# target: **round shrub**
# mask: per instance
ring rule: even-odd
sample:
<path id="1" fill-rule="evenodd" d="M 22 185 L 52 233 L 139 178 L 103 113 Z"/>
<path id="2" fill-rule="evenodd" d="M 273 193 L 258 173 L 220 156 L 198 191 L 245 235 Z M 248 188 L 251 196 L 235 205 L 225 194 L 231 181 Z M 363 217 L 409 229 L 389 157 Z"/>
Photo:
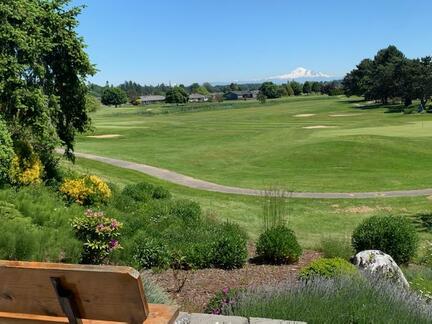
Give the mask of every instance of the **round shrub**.
<path id="1" fill-rule="evenodd" d="M 168 190 L 161 186 L 155 186 L 151 184 L 144 182 L 128 185 L 122 190 L 122 195 L 130 197 L 136 201 L 141 202 L 146 202 L 152 199 L 170 199 L 171 195 Z"/>
<path id="2" fill-rule="evenodd" d="M 402 216 L 373 216 L 363 221 L 354 231 L 352 237 L 352 242 L 354 249 L 358 252 L 365 250 L 379 250 L 390 255 L 399 264 L 403 264 L 408 263 L 415 254 L 418 243 L 418 235 L 413 225 L 409 220 Z"/>
<path id="3" fill-rule="evenodd" d="M 164 268 L 169 265 L 170 255 L 167 246 L 161 241 L 156 238 L 151 237 L 146 233 L 141 231 L 136 234 L 133 240 L 131 247 L 132 258 L 134 265 L 143 268 L 147 269 L 154 268 Z"/>
<path id="4" fill-rule="evenodd" d="M 190 200 L 185 199 L 183 200 L 178 200 L 172 203 L 171 208 L 171 214 L 174 216 L 187 222 L 190 221 L 197 221 L 200 219 L 201 215 L 201 208 L 199 204 L 195 202 Z"/>
<path id="5" fill-rule="evenodd" d="M 307 266 L 302 269 L 299 274 L 299 278 L 303 280 L 308 280 L 317 277 L 333 278 L 339 276 L 351 276 L 357 274 L 357 270 L 355 266 L 347 261 L 341 258 L 337 257 L 338 258 L 321 258 L 316 260 L 312 262 Z"/>
<path id="6" fill-rule="evenodd" d="M 145 202 L 151 199 L 153 190 L 153 185 L 143 182 L 141 183 L 128 185 L 123 189 L 122 194 L 123 196 L 127 196 L 131 198 L 136 201 L 143 202 Z"/>
<path id="7" fill-rule="evenodd" d="M 9 132 L 4 121 L 0 118 L 0 184 L 6 182 L 8 179 L 8 175 L 11 163 L 12 158 L 14 154 L 12 140 Z"/>
<path id="8" fill-rule="evenodd" d="M 155 199 L 170 199 L 171 197 L 171 193 L 165 188 L 161 186 L 155 186 L 152 193 L 152 198 Z"/>
<path id="9" fill-rule="evenodd" d="M 218 268 L 229 269 L 241 268 L 246 262 L 248 256 L 247 243 L 247 235 L 238 225 L 230 223 L 224 223 L 216 232 L 216 233 L 212 248 L 213 252 L 213 266 Z"/>
<path id="10" fill-rule="evenodd" d="M 302 250 L 293 231 L 285 226 L 278 226 L 266 230 L 263 234 L 261 234 L 256 246 L 257 255 L 262 261 L 274 264 L 292 263 L 298 261 L 301 254 Z"/>

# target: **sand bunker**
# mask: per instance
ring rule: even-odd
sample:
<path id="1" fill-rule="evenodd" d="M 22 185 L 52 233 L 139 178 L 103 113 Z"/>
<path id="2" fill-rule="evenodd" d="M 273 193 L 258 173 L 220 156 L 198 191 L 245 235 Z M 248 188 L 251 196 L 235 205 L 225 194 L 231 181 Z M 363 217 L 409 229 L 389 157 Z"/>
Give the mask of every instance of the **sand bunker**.
<path id="1" fill-rule="evenodd" d="M 317 114 L 296 114 L 298 115 L 294 115 L 294 117 L 310 117 L 315 115 Z"/>
<path id="2" fill-rule="evenodd" d="M 331 117 L 342 117 L 357 116 L 361 114 L 352 113 L 354 114 L 336 114 L 328 115 Z"/>
<path id="3" fill-rule="evenodd" d="M 317 125 L 313 126 L 306 126 L 302 128 L 307 129 L 319 129 L 330 128 L 334 128 L 337 126 L 330 126 L 320 125 Z"/>
<path id="4" fill-rule="evenodd" d="M 105 139 L 110 138 L 114 138 L 122 136 L 118 134 L 106 134 L 104 135 L 96 135 L 88 136 L 86 137 L 92 138 Z"/>

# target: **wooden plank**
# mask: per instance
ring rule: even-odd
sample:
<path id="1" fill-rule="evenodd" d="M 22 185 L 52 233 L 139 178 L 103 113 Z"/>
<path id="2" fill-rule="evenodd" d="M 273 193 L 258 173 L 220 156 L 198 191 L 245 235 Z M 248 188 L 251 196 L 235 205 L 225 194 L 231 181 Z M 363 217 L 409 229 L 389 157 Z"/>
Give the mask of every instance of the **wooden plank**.
<path id="1" fill-rule="evenodd" d="M 68 319 L 65 317 L 57 317 L 11 313 L 0 312 L 0 324 L 43 324 L 41 323 L 49 324 L 63 324 L 68 323 Z M 179 312 L 177 307 L 173 306 L 157 304 L 149 304 L 149 308 L 150 312 L 143 324 L 171 324 L 175 322 Z M 89 320 L 82 320 L 82 324 L 125 324 L 125 322 L 120 322 Z"/>
<path id="2" fill-rule="evenodd" d="M 21 314 L 17 313 L 12 313 L 0 312 L 0 324 L 43 324 L 41 323 L 49 324 L 63 324 L 68 323 L 68 319 L 65 317 L 56 317 L 36 315 Z M 127 324 L 124 322 L 101 321 L 95 320 L 82 320 L 82 324 Z"/>
<path id="3" fill-rule="evenodd" d="M 144 324 L 173 324 L 178 316 L 179 312 L 179 311 L 178 307 L 174 306 L 158 304 L 149 304 L 149 308 L 150 312 L 147 318 L 144 322 Z"/>
<path id="4" fill-rule="evenodd" d="M 26 262 L 8 261 L 0 261 L 0 311 L 5 312 L 60 317 L 64 316 L 50 278 L 59 278 L 63 286 L 72 292 L 76 299 L 77 307 L 82 318 L 93 320 L 113 321 L 142 324 L 149 313 L 148 307 L 139 273 L 134 269 L 127 267 L 97 266 Z"/>

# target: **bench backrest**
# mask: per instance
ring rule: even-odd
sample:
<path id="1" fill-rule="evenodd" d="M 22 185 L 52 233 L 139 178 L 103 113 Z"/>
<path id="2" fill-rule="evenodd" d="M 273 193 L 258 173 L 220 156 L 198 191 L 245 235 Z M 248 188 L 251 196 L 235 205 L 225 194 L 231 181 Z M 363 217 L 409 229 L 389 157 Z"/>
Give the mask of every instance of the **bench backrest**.
<path id="1" fill-rule="evenodd" d="M 149 310 L 139 272 L 130 267 L 98 266 L 28 262 L 0 261 L 0 312 L 59 317 L 68 317 L 67 308 L 72 306 L 74 314 L 78 314 L 79 318 L 93 320 L 111 321 L 142 324 L 149 314 Z M 73 301 L 69 306 L 67 301 Z"/>

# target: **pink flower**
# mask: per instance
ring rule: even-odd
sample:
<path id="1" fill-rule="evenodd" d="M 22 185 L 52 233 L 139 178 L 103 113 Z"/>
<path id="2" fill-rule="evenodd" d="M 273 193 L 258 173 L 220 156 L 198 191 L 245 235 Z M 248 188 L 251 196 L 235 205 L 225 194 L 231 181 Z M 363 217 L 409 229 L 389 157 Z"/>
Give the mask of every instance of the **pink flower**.
<path id="1" fill-rule="evenodd" d="M 112 250 L 116 249 L 119 245 L 119 242 L 116 240 L 114 239 L 110 241 L 109 244 L 110 249 Z"/>
<path id="2" fill-rule="evenodd" d="M 229 292 L 229 288 L 225 288 L 222 290 L 224 294 L 227 294 Z"/>

